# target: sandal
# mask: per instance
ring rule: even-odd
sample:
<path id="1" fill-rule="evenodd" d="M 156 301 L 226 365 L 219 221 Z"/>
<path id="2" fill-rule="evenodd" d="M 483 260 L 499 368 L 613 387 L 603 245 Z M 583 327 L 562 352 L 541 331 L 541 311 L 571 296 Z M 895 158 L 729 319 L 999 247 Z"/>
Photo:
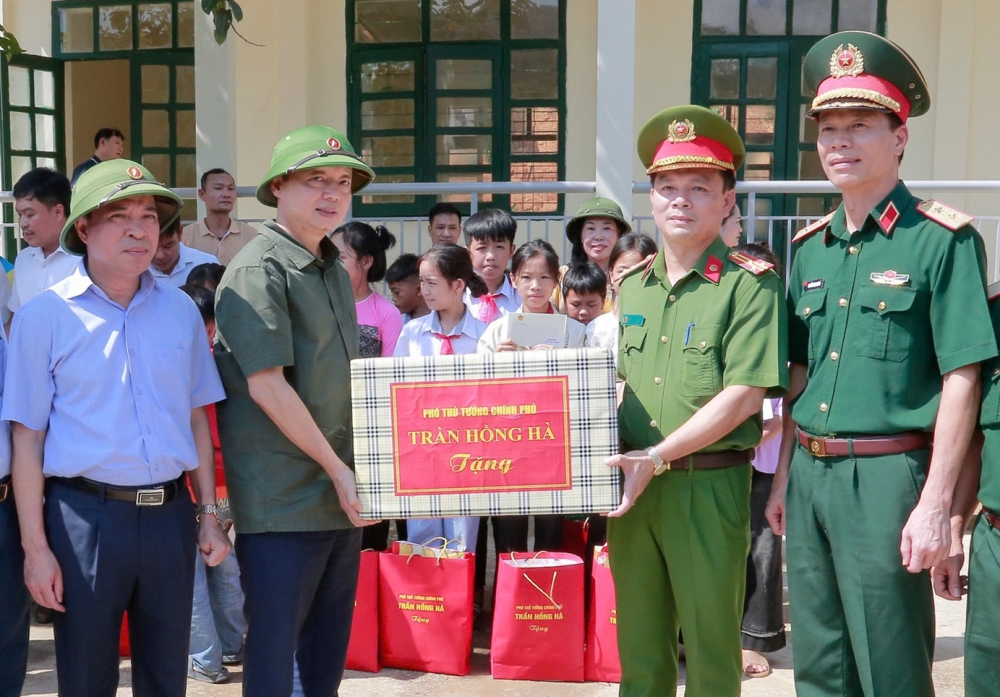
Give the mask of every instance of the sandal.
<path id="1" fill-rule="evenodd" d="M 743 673 L 750 678 L 765 678 L 772 674 L 772 670 L 768 661 L 762 654 L 754 651 L 743 649 L 742 654 Z M 758 670 L 751 670 L 755 668 Z"/>

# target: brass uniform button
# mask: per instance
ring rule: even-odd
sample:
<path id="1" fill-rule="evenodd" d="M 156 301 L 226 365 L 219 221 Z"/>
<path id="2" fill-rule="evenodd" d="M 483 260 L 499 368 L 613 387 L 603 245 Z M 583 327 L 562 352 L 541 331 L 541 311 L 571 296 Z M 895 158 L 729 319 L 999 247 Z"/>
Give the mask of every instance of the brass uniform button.
<path id="1" fill-rule="evenodd" d="M 666 344 L 668 341 L 668 337 L 666 336 L 661 336 L 660 339 L 661 343 L 662 343 Z"/>
<path id="2" fill-rule="evenodd" d="M 837 361 L 839 357 L 839 356 L 838 352 L 834 351 L 830 353 L 830 357 L 832 361 Z"/>
<path id="3" fill-rule="evenodd" d="M 662 383 L 662 379 L 659 377 L 655 377 L 654 379 L 654 383 L 657 385 L 659 385 Z"/>
<path id="4" fill-rule="evenodd" d="M 840 307 L 846 307 L 848 303 L 847 299 L 845 298 L 841 298 L 840 297 L 839 302 Z"/>
<path id="5" fill-rule="evenodd" d="M 807 317 L 810 313 L 811 312 L 811 308 L 810 307 L 806 307 L 803 311 L 803 315 Z"/>
<path id="6" fill-rule="evenodd" d="M 852 245 L 848 248 L 849 254 L 853 255 L 857 253 L 857 247 Z"/>
<path id="7" fill-rule="evenodd" d="M 677 301 L 676 300 L 676 296 L 671 294 L 671 295 L 668 296 L 668 300 L 671 302 Z"/>
<path id="8" fill-rule="evenodd" d="M 700 348 L 705 348 L 707 344 L 706 343 L 705 341 L 701 341 L 699 345 Z"/>
<path id="9" fill-rule="evenodd" d="M 995 367 L 992 374 L 995 375 L 1000 375 L 1000 367 L 996 368 Z"/>
<path id="10" fill-rule="evenodd" d="M 652 420 L 649 425 L 653 428 L 657 428 L 658 424 L 656 420 Z"/>
<path id="11" fill-rule="evenodd" d="M 822 403 L 818 406 L 821 412 L 825 412 L 828 410 L 828 406 L 826 403 Z"/>
<path id="12" fill-rule="evenodd" d="M 879 310 L 885 310 L 886 308 L 886 304 L 884 301 L 880 301 L 877 306 Z"/>

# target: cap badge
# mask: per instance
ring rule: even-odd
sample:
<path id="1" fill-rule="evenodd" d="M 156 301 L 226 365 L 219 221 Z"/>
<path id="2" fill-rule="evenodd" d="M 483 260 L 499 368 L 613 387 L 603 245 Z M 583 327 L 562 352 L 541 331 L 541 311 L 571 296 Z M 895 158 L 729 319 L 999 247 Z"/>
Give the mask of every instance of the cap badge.
<path id="1" fill-rule="evenodd" d="M 341 150 L 341 145 L 340 141 L 335 138 L 330 137 L 327 142 L 328 147 L 333 150 Z"/>
<path id="2" fill-rule="evenodd" d="M 694 141 L 696 137 L 694 124 L 688 119 L 684 119 L 683 121 L 675 120 L 670 123 L 667 130 L 667 138 L 672 143 L 682 143 Z"/>
<path id="3" fill-rule="evenodd" d="M 127 169 L 127 173 L 130 178 L 134 180 L 139 180 L 143 178 L 143 174 L 139 167 L 131 166 Z"/>
<path id="4" fill-rule="evenodd" d="M 848 77 L 854 77 L 864 72 L 864 57 L 861 51 L 857 47 L 852 44 L 848 43 L 846 50 L 843 44 L 839 45 L 832 55 L 830 61 L 830 75 L 835 78 Z"/>

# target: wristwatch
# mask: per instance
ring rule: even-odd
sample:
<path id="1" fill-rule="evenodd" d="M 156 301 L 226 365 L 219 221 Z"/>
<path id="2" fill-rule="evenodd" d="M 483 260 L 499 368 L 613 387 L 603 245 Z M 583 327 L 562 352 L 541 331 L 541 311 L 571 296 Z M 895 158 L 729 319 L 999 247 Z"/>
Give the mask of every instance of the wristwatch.
<path id="1" fill-rule="evenodd" d="M 215 504 L 208 504 L 204 505 L 201 505 L 197 508 L 196 521 L 200 522 L 202 516 L 208 514 L 213 514 L 221 523 L 221 519 L 218 506 Z"/>
<path id="2" fill-rule="evenodd" d="M 645 450 L 654 464 L 653 475 L 657 476 L 670 469 L 670 463 L 664 461 L 656 449 L 652 445 Z"/>

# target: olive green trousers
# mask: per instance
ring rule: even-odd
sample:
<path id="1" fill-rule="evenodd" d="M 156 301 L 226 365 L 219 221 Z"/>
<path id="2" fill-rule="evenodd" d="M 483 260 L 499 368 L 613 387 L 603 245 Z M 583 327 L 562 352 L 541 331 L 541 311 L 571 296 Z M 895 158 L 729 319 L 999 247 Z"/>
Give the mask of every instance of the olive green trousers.
<path id="1" fill-rule="evenodd" d="M 791 465 L 786 502 L 786 564 L 797 697 L 933 697 L 931 674 L 934 645 L 934 607 L 929 572 L 911 574 L 902 566 L 900 548 L 901 532 L 924 484 L 930 453 L 925 449 L 904 454 L 863 457 L 814 457 L 805 449 L 797 445 Z"/>
<path id="2" fill-rule="evenodd" d="M 969 558 L 969 587 L 964 659 L 966 697 L 993 697 L 1000 692 L 1000 531 L 993 528 L 981 514 L 974 529 Z"/>
<path id="3" fill-rule="evenodd" d="M 742 673 L 740 625 L 742 620 L 749 539 L 751 464 L 716 470 L 668 471 L 654 478 L 626 515 L 608 521 L 609 556 L 616 587 L 618 643 L 622 670 L 620 695 L 627 697 L 663 697 L 675 694 L 678 678 L 678 634 L 683 629 L 687 671 L 686 697 L 739 697 Z"/>

